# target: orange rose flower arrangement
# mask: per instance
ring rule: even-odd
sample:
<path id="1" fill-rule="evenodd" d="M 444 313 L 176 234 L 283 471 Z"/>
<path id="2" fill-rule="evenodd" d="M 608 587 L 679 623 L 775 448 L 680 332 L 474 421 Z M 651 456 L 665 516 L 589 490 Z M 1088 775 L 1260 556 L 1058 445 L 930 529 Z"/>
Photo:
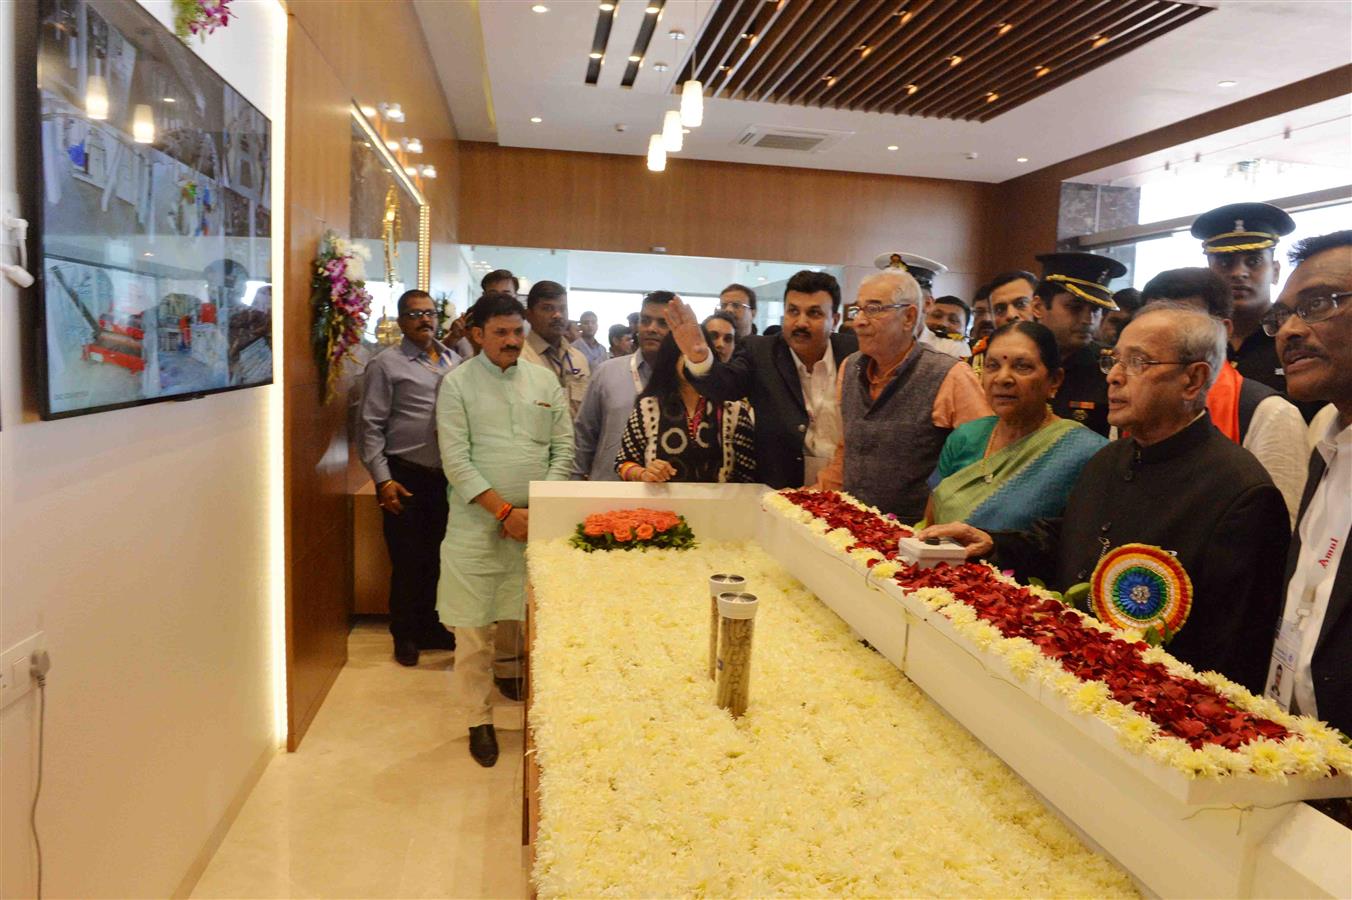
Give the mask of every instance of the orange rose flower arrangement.
<path id="1" fill-rule="evenodd" d="M 636 508 L 589 515 L 577 528 L 571 541 L 572 545 L 587 552 L 618 549 L 629 550 L 637 548 L 688 549 L 695 546 L 694 535 L 685 519 L 670 511 Z"/>

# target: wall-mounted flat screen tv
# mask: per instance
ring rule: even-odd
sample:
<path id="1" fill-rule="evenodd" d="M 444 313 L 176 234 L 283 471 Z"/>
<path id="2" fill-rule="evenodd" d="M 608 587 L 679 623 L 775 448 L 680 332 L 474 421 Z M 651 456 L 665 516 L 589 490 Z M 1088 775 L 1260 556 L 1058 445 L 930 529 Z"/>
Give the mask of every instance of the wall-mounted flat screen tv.
<path id="1" fill-rule="evenodd" d="M 136 2 L 125 0 L 40 0 L 37 66 L 40 127 L 38 176 L 42 311 L 38 354 L 44 418 L 55 418 L 266 384 L 272 381 L 271 122 Z"/>

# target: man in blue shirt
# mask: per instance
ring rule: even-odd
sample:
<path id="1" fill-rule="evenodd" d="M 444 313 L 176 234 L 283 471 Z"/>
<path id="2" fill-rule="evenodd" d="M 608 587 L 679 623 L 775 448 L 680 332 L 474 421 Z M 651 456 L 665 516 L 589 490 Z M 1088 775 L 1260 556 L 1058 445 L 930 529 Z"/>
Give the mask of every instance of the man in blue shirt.
<path id="1" fill-rule="evenodd" d="M 420 649 L 454 649 L 454 636 L 438 620 L 435 607 L 441 542 L 446 529 L 448 513 L 445 476 L 442 471 L 434 414 L 437 392 L 442 379 L 461 359 L 434 338 L 438 322 L 433 299 L 425 291 L 409 290 L 398 299 L 398 324 L 404 336 L 399 346 L 382 351 L 367 366 L 360 415 L 360 456 L 377 487 L 377 501 L 383 513 L 383 529 L 391 564 L 390 625 L 396 660 L 403 666 L 416 666 Z"/>
<path id="2" fill-rule="evenodd" d="M 575 451 L 572 480 L 617 481 L 615 462 L 625 427 L 636 400 L 651 376 L 651 361 L 655 359 L 662 342 L 670 330 L 666 318 L 667 305 L 677 295 L 667 291 L 654 291 L 644 297 L 639 317 L 638 332 L 639 347 L 637 352 L 605 361 L 592 372 L 590 384 L 574 424 Z"/>
<path id="3" fill-rule="evenodd" d="M 609 357 L 609 352 L 607 347 L 595 339 L 598 329 L 598 318 L 595 312 L 588 310 L 581 314 L 579 321 L 580 337 L 572 346 L 587 358 L 589 366 L 594 370 Z"/>

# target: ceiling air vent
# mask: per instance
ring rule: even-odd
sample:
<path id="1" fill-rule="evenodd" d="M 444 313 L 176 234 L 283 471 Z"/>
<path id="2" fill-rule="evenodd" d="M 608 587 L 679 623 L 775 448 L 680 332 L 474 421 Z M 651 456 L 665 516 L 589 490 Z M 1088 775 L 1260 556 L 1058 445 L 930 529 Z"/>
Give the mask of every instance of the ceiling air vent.
<path id="1" fill-rule="evenodd" d="M 854 132 L 847 132 L 797 129 L 752 125 L 745 129 L 734 143 L 739 146 L 799 152 L 822 152 Z"/>

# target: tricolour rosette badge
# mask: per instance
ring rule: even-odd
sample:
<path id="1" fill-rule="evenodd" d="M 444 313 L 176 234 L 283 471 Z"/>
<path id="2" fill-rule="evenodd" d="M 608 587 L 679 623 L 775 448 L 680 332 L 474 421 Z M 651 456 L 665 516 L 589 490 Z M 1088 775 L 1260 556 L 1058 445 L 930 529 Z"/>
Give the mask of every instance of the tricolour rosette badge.
<path id="1" fill-rule="evenodd" d="M 1152 629 L 1161 642 L 1166 642 L 1183 627 L 1191 610 L 1193 587 L 1187 572 L 1173 554 L 1156 546 L 1130 542 L 1109 552 L 1098 562 L 1091 579 L 1090 603 L 1093 614 L 1099 619 L 1117 629 L 1138 629 L 1145 632 L 1148 639 Z"/>

